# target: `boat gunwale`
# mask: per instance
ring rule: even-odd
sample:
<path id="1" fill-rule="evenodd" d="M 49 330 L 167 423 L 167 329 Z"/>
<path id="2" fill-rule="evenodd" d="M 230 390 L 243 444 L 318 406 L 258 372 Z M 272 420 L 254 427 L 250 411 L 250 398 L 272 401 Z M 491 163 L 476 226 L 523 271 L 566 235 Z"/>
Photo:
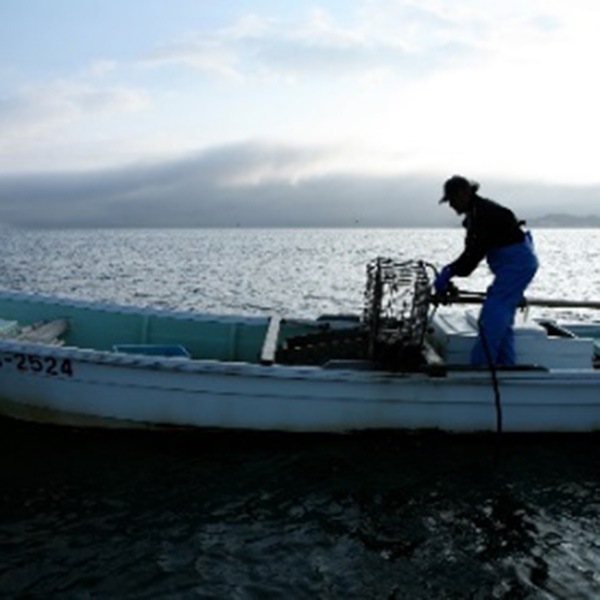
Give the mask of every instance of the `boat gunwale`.
<path id="1" fill-rule="evenodd" d="M 469 369 L 462 365 L 445 364 L 441 370 L 391 371 L 372 369 L 335 368 L 310 365 L 289 365 L 278 363 L 267 365 L 244 361 L 227 361 L 207 358 L 197 359 L 118 353 L 113 351 L 67 345 L 53 345 L 4 337 L 0 341 L 0 352 L 56 356 L 100 365 L 190 373 L 290 379 L 316 379 L 326 381 L 386 382 L 391 383 L 398 380 L 418 382 L 424 380 L 433 382 L 476 383 L 489 379 L 489 369 Z M 268 325 L 269 315 L 220 315 L 209 313 L 198 313 L 155 307 L 140 307 L 83 299 L 74 299 L 20 291 L 0 290 L 0 297 L 17 302 L 40 303 L 59 307 L 91 309 L 99 312 L 133 314 L 202 322 Z M 553 368 L 547 369 L 499 370 L 496 375 L 502 384 L 519 383 L 531 383 L 566 380 L 571 383 L 579 381 L 583 383 L 594 382 L 600 378 L 600 370 L 590 364 L 590 368 Z M 300 323 L 321 328 L 322 324 L 316 319 L 283 319 L 288 323 Z"/>
<path id="2" fill-rule="evenodd" d="M 454 371 L 450 364 L 445 372 L 411 371 L 388 371 L 376 369 L 328 368 L 312 365 L 288 365 L 275 363 L 267 365 L 242 361 L 223 361 L 215 359 L 192 359 L 184 357 L 167 357 L 125 353 L 72 346 L 62 346 L 4 338 L 0 338 L 0 353 L 26 354 L 75 360 L 80 362 L 97 365 L 179 373 L 279 379 L 310 379 L 322 381 L 344 381 L 391 384 L 395 382 L 420 383 L 424 381 L 432 383 L 473 384 L 489 383 L 490 373 L 487 369 L 468 370 L 461 366 Z M 580 382 L 584 384 L 600 380 L 600 370 L 590 367 L 589 369 L 505 370 L 496 372 L 499 382 L 503 384 L 543 384 L 551 381 L 555 383 L 563 380 L 571 384 Z"/>

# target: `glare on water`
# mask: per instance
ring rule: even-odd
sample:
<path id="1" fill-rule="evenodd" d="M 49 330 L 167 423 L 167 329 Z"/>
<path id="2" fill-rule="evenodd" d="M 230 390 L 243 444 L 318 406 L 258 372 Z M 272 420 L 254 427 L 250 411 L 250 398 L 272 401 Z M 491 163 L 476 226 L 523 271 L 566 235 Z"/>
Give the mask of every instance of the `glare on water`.
<path id="1" fill-rule="evenodd" d="M 203 311 L 254 314 L 275 310 L 286 316 L 315 316 L 324 312 L 357 312 L 362 308 L 366 263 L 377 255 L 403 259 L 422 259 L 440 267 L 458 256 L 463 244 L 463 230 L 456 229 L 244 229 L 9 231 L 4 235 L 4 251 L 0 259 L 0 287 L 133 304 L 142 304 Z M 531 296 L 596 300 L 600 297 L 600 237 L 595 230 L 544 229 L 533 232 L 541 266 L 527 293 Z M 460 287 L 472 290 L 484 290 L 491 280 L 488 268 L 483 262 L 470 278 L 456 281 Z M 569 317 L 586 315 L 576 311 L 562 314 Z"/>

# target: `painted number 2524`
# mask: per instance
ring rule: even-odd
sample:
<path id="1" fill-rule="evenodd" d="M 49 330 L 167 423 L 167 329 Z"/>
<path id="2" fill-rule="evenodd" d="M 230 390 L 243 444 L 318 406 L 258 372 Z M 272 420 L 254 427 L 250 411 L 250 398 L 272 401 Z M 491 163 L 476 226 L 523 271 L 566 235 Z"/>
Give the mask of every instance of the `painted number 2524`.
<path id="1" fill-rule="evenodd" d="M 18 353 L 13 355 L 17 370 L 24 372 L 33 372 L 44 373 L 48 375 L 57 376 L 61 375 L 70 377 L 73 376 L 72 362 L 68 359 L 58 359 L 54 357 L 42 357 L 30 354 L 24 354 Z M 3 362 L 13 362 L 9 359 L 5 358 Z"/>

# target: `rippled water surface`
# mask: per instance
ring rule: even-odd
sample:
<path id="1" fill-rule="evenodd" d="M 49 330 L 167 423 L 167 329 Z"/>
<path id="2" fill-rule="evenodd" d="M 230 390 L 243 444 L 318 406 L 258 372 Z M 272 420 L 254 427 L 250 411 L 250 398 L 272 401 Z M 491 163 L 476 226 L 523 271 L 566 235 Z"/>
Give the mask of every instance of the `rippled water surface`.
<path id="1" fill-rule="evenodd" d="M 439 267 L 455 258 L 462 248 L 463 234 L 460 229 L 322 229 L 208 229 L 204 230 L 136 230 L 2 231 L 3 250 L 0 260 L 0 288 L 42 292 L 74 297 L 218 312 L 259 314 L 266 310 L 277 310 L 284 315 L 313 316 L 324 312 L 357 311 L 362 305 L 366 262 L 377 256 L 423 259 Z M 530 295 L 557 298 L 600 299 L 600 230 L 540 230 L 534 234 L 542 267 L 529 290 Z M 468 280 L 456 280 L 463 288 L 483 290 L 490 282 L 488 268 L 483 263 Z"/>
<path id="2" fill-rule="evenodd" d="M 221 433 L 123 434 L 47 429 L 0 421 L 0 598 L 261 598 L 600 598 L 600 446 L 598 436 L 475 437 L 381 433 L 352 436 L 322 436 Z M 452 259 L 462 246 L 460 230 L 226 230 L 114 231 L 4 231 L 0 270 L 0 287 L 125 303 L 256 315 L 275 309 L 289 316 L 361 310 L 365 262 L 378 255 L 424 258 L 440 265 Z M 542 266 L 529 295 L 600 299 L 600 231 L 542 230 L 535 235 Z M 490 279 L 483 266 L 462 287 L 484 289 Z M 592 313 L 564 310 L 562 316 L 585 319 Z"/>

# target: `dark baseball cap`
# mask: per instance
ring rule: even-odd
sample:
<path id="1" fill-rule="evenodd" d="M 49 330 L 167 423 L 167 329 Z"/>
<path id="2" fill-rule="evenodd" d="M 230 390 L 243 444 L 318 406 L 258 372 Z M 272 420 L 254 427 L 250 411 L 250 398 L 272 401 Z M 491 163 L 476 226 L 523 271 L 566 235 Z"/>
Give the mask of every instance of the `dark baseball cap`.
<path id="1" fill-rule="evenodd" d="M 447 202 L 454 197 L 459 190 L 470 188 L 475 191 L 480 187 L 477 183 L 473 182 L 462 176 L 458 175 L 454 175 L 444 183 L 443 190 L 443 196 L 439 201 L 439 203 Z"/>

